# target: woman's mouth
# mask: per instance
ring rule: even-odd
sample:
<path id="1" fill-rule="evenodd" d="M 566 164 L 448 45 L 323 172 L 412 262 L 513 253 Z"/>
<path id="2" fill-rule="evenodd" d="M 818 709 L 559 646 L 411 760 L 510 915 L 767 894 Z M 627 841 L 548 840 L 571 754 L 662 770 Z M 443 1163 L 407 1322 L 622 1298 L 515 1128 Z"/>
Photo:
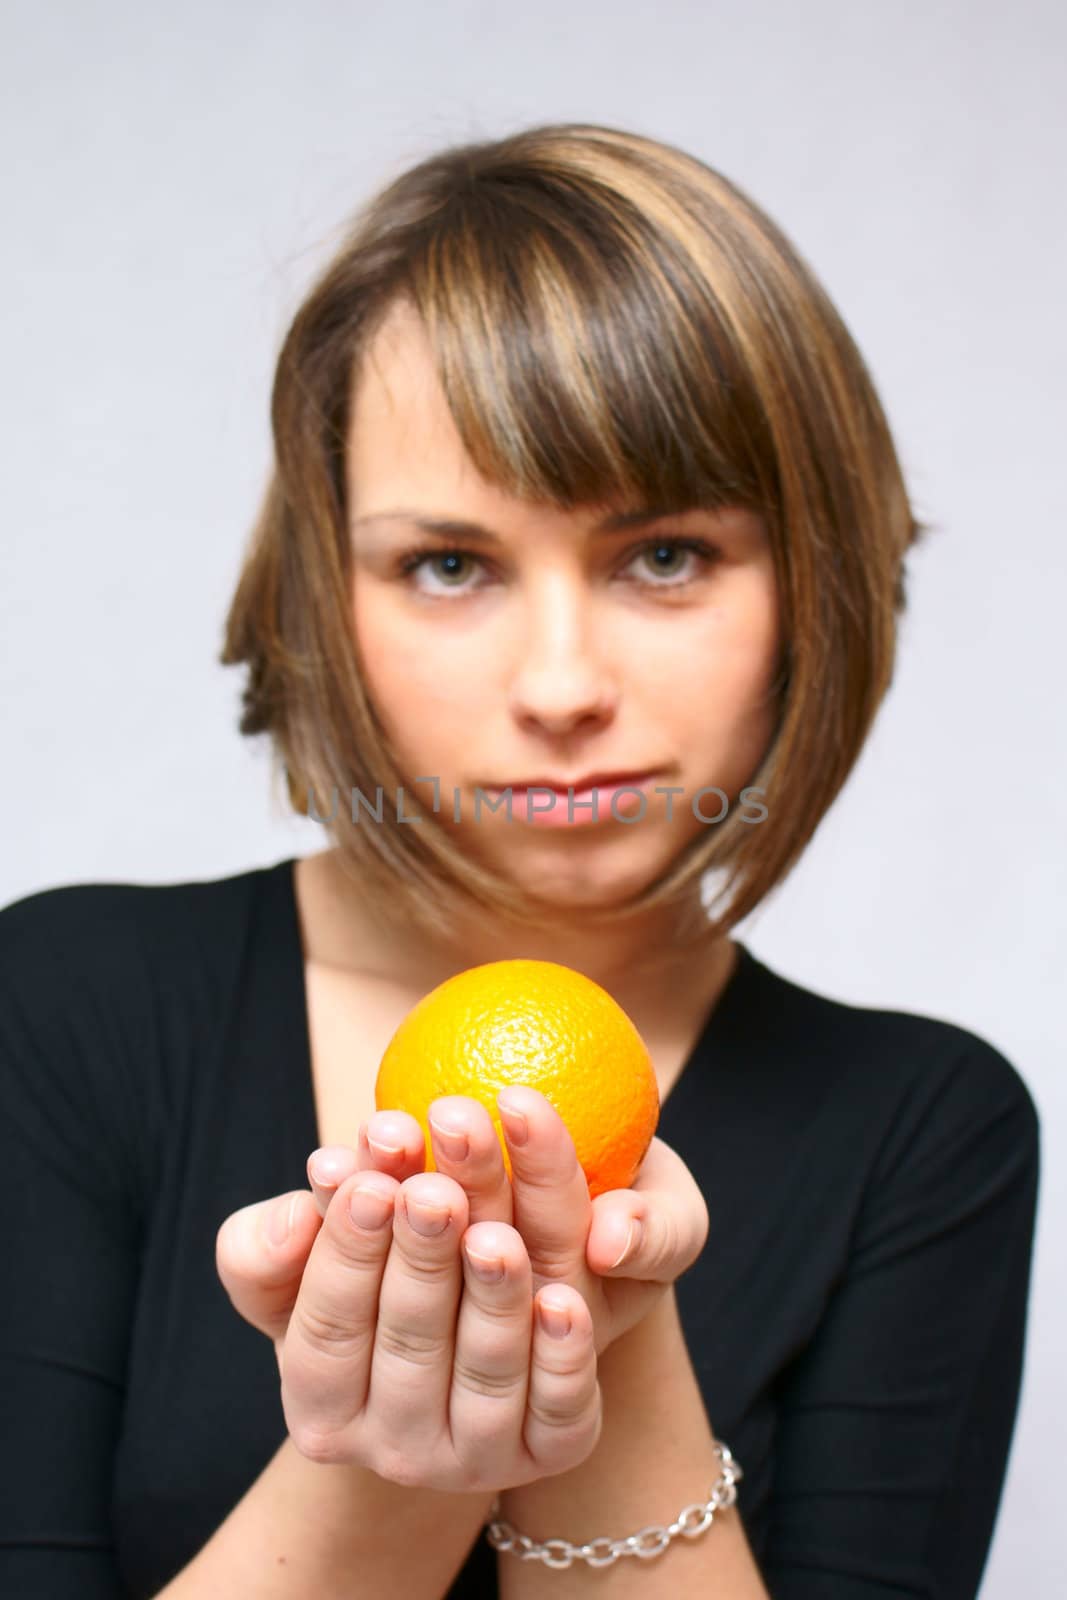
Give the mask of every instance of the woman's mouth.
<path id="1" fill-rule="evenodd" d="M 594 779 L 582 788 L 574 786 L 573 793 L 547 785 L 510 786 L 511 802 L 507 813 L 517 819 L 535 826 L 562 827 L 580 827 L 617 820 L 648 803 L 642 799 L 659 774 L 651 771 L 646 773 Z M 507 796 L 507 788 L 489 788 L 484 791 L 495 798 Z"/>

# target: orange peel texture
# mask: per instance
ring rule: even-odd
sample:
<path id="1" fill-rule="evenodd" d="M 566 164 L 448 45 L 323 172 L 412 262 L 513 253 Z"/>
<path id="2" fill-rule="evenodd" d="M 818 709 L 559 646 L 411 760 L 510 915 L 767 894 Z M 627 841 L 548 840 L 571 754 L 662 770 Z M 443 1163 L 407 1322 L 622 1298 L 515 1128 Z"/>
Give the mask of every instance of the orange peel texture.
<path id="1" fill-rule="evenodd" d="M 496 1102 L 497 1093 L 509 1085 L 530 1085 L 549 1099 L 569 1131 L 592 1198 L 609 1189 L 631 1186 L 658 1126 L 660 1104 L 655 1070 L 644 1041 L 628 1015 L 600 985 L 575 969 L 549 961 L 514 959 L 483 964 L 454 975 L 423 997 L 402 1020 L 382 1056 L 375 1084 L 375 1108 L 404 1110 L 420 1122 L 425 1140 L 427 1170 L 435 1170 L 428 1116 L 430 1104 L 440 1096 L 461 1095 L 480 1101 L 489 1112 L 499 1137 L 509 1181 L 511 1164 Z"/>

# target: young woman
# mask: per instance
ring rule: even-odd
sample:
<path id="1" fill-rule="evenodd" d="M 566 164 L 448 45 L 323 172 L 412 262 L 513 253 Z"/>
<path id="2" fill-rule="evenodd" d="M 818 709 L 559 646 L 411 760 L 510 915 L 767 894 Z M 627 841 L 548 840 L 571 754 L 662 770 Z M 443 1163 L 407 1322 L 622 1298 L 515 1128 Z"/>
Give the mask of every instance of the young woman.
<path id="1" fill-rule="evenodd" d="M 593 1558 L 613 1558 L 613 1595 L 842 1600 L 890 1593 L 956 1600 L 976 1595 L 998 1508 L 1021 1380 L 1039 1163 L 1039 1120 L 1023 1078 L 991 1044 L 950 1021 L 838 1002 L 775 974 L 730 933 L 786 877 L 848 776 L 891 679 L 907 551 L 921 532 L 864 361 L 809 268 L 758 205 L 702 162 L 643 136 L 586 125 L 550 125 L 444 151 L 397 177 L 361 213 L 298 312 L 282 348 L 272 397 L 276 464 L 228 619 L 222 661 L 247 667 L 242 734 L 268 734 L 294 806 L 326 827 L 328 849 L 217 881 L 70 885 L 29 896 L 0 913 L 1 1170 L 6 1211 L 0 1592 L 73 1597 L 585 1595 Z M 513 955 L 559 961 L 593 977 L 629 1012 L 649 1047 L 660 1087 L 661 1125 L 633 1188 L 589 1197 L 566 1126 L 541 1094 L 509 1090 L 511 1184 L 487 1108 L 461 1096 L 434 1103 L 434 1172 L 413 1118 L 373 1104 L 377 1062 L 415 1001 L 455 972 Z M 540 1546 L 532 1560 L 484 1535 L 490 1517 Z M 617 1540 L 660 1527 L 645 1561 Z"/>

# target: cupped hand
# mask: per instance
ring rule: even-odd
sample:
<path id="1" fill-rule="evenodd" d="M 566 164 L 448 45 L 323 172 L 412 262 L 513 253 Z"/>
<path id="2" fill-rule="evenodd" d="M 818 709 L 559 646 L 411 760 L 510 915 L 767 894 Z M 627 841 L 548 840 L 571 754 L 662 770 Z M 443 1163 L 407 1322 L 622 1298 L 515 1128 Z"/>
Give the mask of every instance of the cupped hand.
<path id="1" fill-rule="evenodd" d="M 418 1173 L 401 1180 L 379 1171 L 359 1171 L 344 1177 L 331 1194 L 302 1192 L 243 1208 L 224 1220 L 216 1239 L 216 1270 L 236 1309 L 275 1342 L 286 1426 L 297 1449 L 314 1462 L 363 1464 L 388 1481 L 460 1493 L 512 1487 L 565 1471 L 588 1458 L 601 1435 L 602 1408 L 590 1313 L 576 1291 L 556 1285 L 540 1295 L 521 1236 L 503 1220 L 471 1222 L 467 1196 L 445 1173 Z M 539 1310 L 562 1305 L 571 1326 L 558 1338 L 542 1325 Z M 504 1269 L 496 1282 L 477 1276 L 479 1261 Z"/>
<path id="2" fill-rule="evenodd" d="M 695 1262 L 706 1244 L 710 1219 L 702 1193 L 680 1156 L 655 1136 L 631 1188 L 608 1191 L 591 1200 L 569 1131 L 547 1097 L 527 1086 L 510 1086 L 503 1098 L 524 1112 L 529 1134 L 524 1145 L 507 1136 L 512 1173 L 509 1183 L 493 1118 L 479 1101 L 463 1096 L 440 1097 L 429 1107 L 434 1161 L 439 1172 L 452 1178 L 465 1193 L 471 1226 L 487 1222 L 507 1224 L 518 1232 L 529 1258 L 534 1293 L 553 1283 L 576 1288 L 591 1313 L 596 1356 L 644 1318 L 670 1286 Z M 306 1219 L 287 1244 L 272 1251 L 264 1239 L 244 1264 L 239 1311 L 264 1333 L 284 1329 L 313 1237 L 305 1214 L 325 1212 L 335 1190 L 355 1172 L 377 1171 L 401 1183 L 425 1171 L 425 1147 L 420 1124 L 406 1112 L 382 1109 L 359 1129 L 356 1149 L 341 1145 L 323 1146 L 309 1157 L 308 1174 L 313 1194 L 292 1197 Z M 469 1154 L 444 1147 L 448 1130 L 469 1144 Z M 620 1259 L 636 1222 L 630 1251 Z"/>
<path id="3" fill-rule="evenodd" d="M 513 1106 L 525 1123 L 528 1137 L 520 1144 L 502 1116 L 512 1170 L 509 1183 L 492 1117 L 482 1103 L 465 1095 L 440 1097 L 428 1108 L 435 1166 L 458 1182 L 467 1196 L 472 1221 L 493 1220 L 510 1224 L 520 1233 L 529 1255 L 535 1288 L 557 1282 L 576 1288 L 591 1311 L 597 1356 L 644 1318 L 669 1287 L 698 1259 L 708 1239 L 709 1213 L 698 1184 L 680 1156 L 660 1138 L 654 1137 L 631 1187 L 607 1191 L 592 1199 L 568 1128 L 547 1097 L 528 1085 L 511 1085 L 498 1098 L 498 1110 Z M 379 1170 L 401 1179 L 425 1169 L 425 1144 L 417 1119 L 395 1109 L 375 1112 L 359 1132 L 357 1150 L 335 1145 L 317 1153 L 339 1178 L 350 1170 Z M 447 1146 L 441 1130 L 468 1142 L 467 1156 L 460 1146 Z"/>

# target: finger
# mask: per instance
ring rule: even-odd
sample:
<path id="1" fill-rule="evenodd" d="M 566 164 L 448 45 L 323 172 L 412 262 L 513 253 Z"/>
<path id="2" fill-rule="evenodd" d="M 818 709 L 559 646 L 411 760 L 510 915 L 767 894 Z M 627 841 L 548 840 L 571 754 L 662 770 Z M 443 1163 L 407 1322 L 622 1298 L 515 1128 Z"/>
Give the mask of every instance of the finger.
<path id="1" fill-rule="evenodd" d="M 440 1437 L 442 1420 L 447 1414 L 458 1306 L 463 1284 L 459 1245 L 468 1224 L 467 1200 L 460 1186 L 442 1173 L 424 1173 L 413 1176 L 400 1186 L 393 1221 L 393 1244 L 382 1277 L 372 1369 L 372 1392 L 381 1408 L 375 1416 L 387 1433 L 402 1436 L 408 1449 L 431 1448 Z"/>
<path id="2" fill-rule="evenodd" d="M 426 1171 L 426 1148 L 422 1129 L 418 1121 L 408 1113 L 391 1109 L 373 1112 L 366 1124 L 361 1124 L 357 1141 L 357 1159 L 359 1170 L 378 1170 L 386 1172 L 402 1184 L 408 1177 Z"/>
<path id="3" fill-rule="evenodd" d="M 390 1249 L 395 1198 L 400 1185 L 383 1173 L 357 1173 L 346 1179 L 336 1191 L 308 1258 L 287 1329 L 283 1358 L 283 1400 L 287 1425 L 302 1452 L 313 1457 L 319 1445 L 341 1430 L 366 1406 L 383 1271 Z"/>
<path id="4" fill-rule="evenodd" d="M 499 1135 L 488 1107 L 471 1096 L 440 1096 L 432 1102 L 428 1110 L 434 1168 L 453 1178 L 463 1189 L 467 1197 L 470 1225 L 484 1221 L 499 1222 L 510 1225 L 512 1221 L 512 1192 L 506 1169 Z"/>
<path id="5" fill-rule="evenodd" d="M 456 1455 L 471 1474 L 471 1482 L 499 1483 L 514 1467 L 515 1440 L 522 1435 L 527 1405 L 531 1354 L 532 1272 L 523 1240 L 514 1228 L 499 1222 L 484 1222 L 469 1226 L 462 1238 L 463 1291 L 456 1328 L 451 1389 L 448 1399 L 448 1420 Z"/>
<path id="6" fill-rule="evenodd" d="M 322 1222 L 309 1191 L 297 1191 L 243 1207 L 226 1218 L 216 1234 L 216 1271 L 237 1313 L 258 1330 L 274 1341 L 285 1334 L 307 1260 Z"/>
<path id="7" fill-rule="evenodd" d="M 650 1208 L 648 1200 L 639 1200 L 633 1190 L 611 1190 L 598 1196 L 592 1201 L 593 1218 L 586 1243 L 586 1257 L 588 1266 L 601 1276 L 616 1275 L 620 1277 L 649 1277 L 649 1251 L 646 1247 L 646 1221 Z"/>
<path id="8" fill-rule="evenodd" d="M 575 1464 L 585 1443 L 591 1451 L 599 1433 L 600 1419 L 592 1318 L 578 1292 L 556 1285 L 547 1298 L 563 1309 L 571 1330 L 563 1337 L 548 1334 L 531 1299 L 532 1270 L 522 1238 L 514 1228 L 497 1222 L 470 1226 L 463 1238 L 464 1291 L 456 1332 L 453 1375 L 448 1414 L 454 1449 L 474 1480 L 491 1487 L 514 1470 L 514 1438 L 521 1434 L 537 1476 Z"/>
<path id="9" fill-rule="evenodd" d="M 570 1133 L 556 1110 L 543 1094 L 527 1085 L 509 1085 L 498 1097 L 497 1103 L 507 1140 L 511 1169 L 513 1223 L 525 1241 L 535 1276 L 558 1278 L 571 1277 L 585 1269 L 585 1248 L 592 1210 L 587 1181 L 580 1165 Z M 520 1113 L 517 1125 L 504 1109 Z"/>
<path id="10" fill-rule="evenodd" d="M 321 1216 L 324 1217 L 336 1190 L 345 1179 L 358 1169 L 357 1153 L 348 1145 L 330 1145 L 317 1148 L 308 1158 L 307 1173 L 310 1186 Z"/>
<path id="11" fill-rule="evenodd" d="M 654 1137 L 632 1188 L 607 1191 L 594 1199 L 586 1249 L 587 1264 L 599 1274 L 672 1283 L 693 1265 L 705 1247 L 709 1231 L 709 1215 L 704 1197 L 688 1167 L 677 1153 L 661 1139 Z"/>
<path id="12" fill-rule="evenodd" d="M 540 1291 L 534 1303 L 534 1327 L 524 1440 L 536 1464 L 538 1476 L 548 1476 L 580 1464 L 593 1452 L 600 1438 L 603 1422 L 602 1395 L 598 1380 L 593 1321 L 588 1306 L 575 1288 L 555 1283 Z"/>

